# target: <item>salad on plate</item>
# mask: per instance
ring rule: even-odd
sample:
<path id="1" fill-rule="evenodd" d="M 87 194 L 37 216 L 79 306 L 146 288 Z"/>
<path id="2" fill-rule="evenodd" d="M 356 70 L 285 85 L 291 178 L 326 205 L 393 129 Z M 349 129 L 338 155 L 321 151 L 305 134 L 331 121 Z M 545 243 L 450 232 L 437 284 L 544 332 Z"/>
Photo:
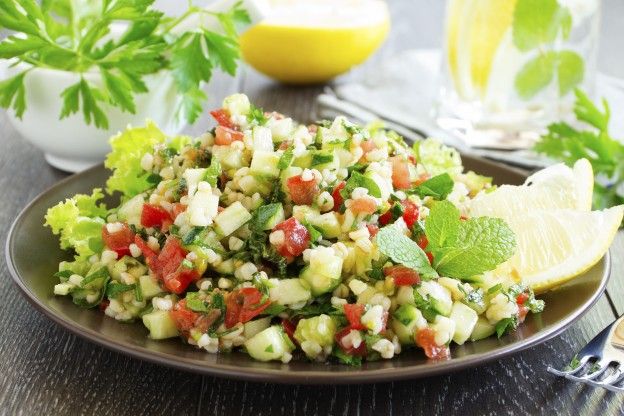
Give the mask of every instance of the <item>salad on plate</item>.
<path id="1" fill-rule="evenodd" d="M 295 356 L 317 361 L 331 360 L 356 365 L 366 360 L 389 359 L 409 349 L 421 350 L 431 359 L 450 358 L 450 343 L 461 344 L 514 330 L 529 313 L 540 313 L 545 305 L 522 280 L 513 259 L 520 243 L 509 221 L 502 218 L 470 214 L 472 200 L 497 193 L 490 179 L 464 170 L 458 152 L 431 138 L 408 146 L 400 136 L 380 125 L 358 126 L 341 117 L 304 126 L 277 112 L 266 112 L 250 103 L 246 95 L 236 94 L 225 98 L 222 108 L 211 112 L 218 126 L 199 137 L 167 137 L 154 124 L 128 129 L 111 139 L 112 151 L 104 163 L 112 172 L 106 183 L 106 193 L 119 196 L 119 204 L 105 206 L 103 189 L 72 197 L 47 210 L 46 225 L 59 236 L 61 248 L 73 251 L 74 259 L 60 263 L 54 294 L 69 297 L 78 307 L 97 308 L 110 318 L 125 322 L 142 321 L 153 340 L 181 337 L 184 342 L 212 353 L 240 350 L 261 361 L 289 361 Z"/>

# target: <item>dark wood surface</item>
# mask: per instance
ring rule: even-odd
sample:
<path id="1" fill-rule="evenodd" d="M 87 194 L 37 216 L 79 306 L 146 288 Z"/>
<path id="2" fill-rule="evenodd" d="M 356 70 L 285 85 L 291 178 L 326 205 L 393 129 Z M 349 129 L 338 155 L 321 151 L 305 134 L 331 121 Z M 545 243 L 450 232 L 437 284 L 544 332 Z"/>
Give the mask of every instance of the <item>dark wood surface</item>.
<path id="1" fill-rule="evenodd" d="M 495 363 L 449 375 L 422 380 L 355 386 L 290 386 L 241 382 L 200 376 L 128 358 L 82 340 L 66 332 L 37 312 L 20 296 L 10 279 L 4 261 L 0 262 L 0 382 L 0 415 L 254 415 L 384 415 L 489 414 L 494 415 L 539 414 L 562 415 L 594 414 L 601 415 L 624 414 L 624 396 L 571 383 L 553 377 L 545 371 L 546 365 L 563 366 L 590 339 L 624 310 L 624 233 L 620 232 L 613 247 L 613 274 L 607 293 L 589 312 L 562 335 L 541 345 Z M 41 153 L 18 136 L 2 113 L 0 117 L 0 238 L 4 241 L 10 224 L 22 207 L 39 193 L 66 175 L 48 166 Z M 314 99 L 323 87 L 296 88 L 280 86 L 246 68 L 236 79 L 219 77 L 210 88 L 211 104 L 216 106 L 224 95 L 242 90 L 261 106 L 291 114 L 304 122 L 314 118 Z M 423 46 L 438 46 L 441 32 L 442 1 L 392 0 L 394 30 L 387 44 L 374 60 L 349 76 L 355 77 L 374 67 L 374 63 L 400 49 Z M 612 13 L 605 13 L 603 32 L 612 37 L 624 31 L 615 25 L 615 15 L 624 13 L 623 3 L 610 0 L 603 3 Z M 624 68 L 624 59 L 603 52 L 600 63 L 612 72 Z M 188 132 L 196 133 L 207 127 L 207 119 L 203 119 Z M 606 45 L 614 51 L 616 39 Z"/>

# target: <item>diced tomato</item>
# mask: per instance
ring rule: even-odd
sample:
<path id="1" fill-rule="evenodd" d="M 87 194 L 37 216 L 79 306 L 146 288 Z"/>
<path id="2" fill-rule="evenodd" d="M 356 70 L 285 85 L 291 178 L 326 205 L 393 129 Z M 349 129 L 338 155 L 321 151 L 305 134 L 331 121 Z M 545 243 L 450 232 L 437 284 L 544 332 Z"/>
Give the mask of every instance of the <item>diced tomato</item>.
<path id="1" fill-rule="evenodd" d="M 158 205 L 151 204 L 145 203 L 143 206 L 141 216 L 141 225 L 147 228 L 154 227 L 162 228 L 163 225 L 167 223 L 171 224 L 172 220 L 170 213 L 162 207 Z"/>
<path id="2" fill-rule="evenodd" d="M 350 325 L 350 329 L 363 330 L 367 328 L 361 323 L 361 318 L 364 312 L 364 305 L 360 304 L 344 304 L 344 312 L 347 319 Z"/>
<path id="3" fill-rule="evenodd" d="M 138 246 L 142 253 L 145 259 L 146 263 L 152 272 L 158 275 L 159 273 L 158 258 L 158 254 L 149 247 L 146 243 L 139 235 L 134 235 L 134 243 Z"/>
<path id="4" fill-rule="evenodd" d="M 388 224 L 392 221 L 393 217 L 392 216 L 392 212 L 389 210 L 380 216 L 378 220 L 381 225 L 383 226 Z"/>
<path id="5" fill-rule="evenodd" d="M 367 197 L 363 197 L 352 200 L 351 204 L 348 208 L 355 214 L 364 213 L 371 214 L 375 212 L 377 208 L 376 202 L 371 198 Z"/>
<path id="6" fill-rule="evenodd" d="M 406 200 L 401 201 L 403 208 L 404 212 L 402 218 L 410 230 L 419 218 L 419 208 L 416 204 L 411 201 L 406 199 Z"/>
<path id="7" fill-rule="evenodd" d="M 362 357 L 366 357 L 367 353 L 367 347 L 363 339 L 361 343 L 356 349 L 352 346 L 346 346 L 343 340 L 343 338 L 351 332 L 352 328 L 347 327 L 336 333 L 335 338 L 338 345 L 346 354 L 356 356 Z"/>
<path id="8" fill-rule="evenodd" d="M 296 338 L 295 340 L 294 334 L 296 329 L 297 323 L 291 320 L 284 318 L 281 320 L 281 324 L 283 328 L 285 333 L 286 333 L 293 343 L 297 343 Z"/>
<path id="9" fill-rule="evenodd" d="M 427 235 L 422 234 L 419 238 L 417 243 L 421 249 L 425 250 L 428 245 L 428 240 L 426 236 Z M 425 253 L 431 265 L 432 264 L 434 259 L 432 253 L 425 251 Z"/>
<path id="10" fill-rule="evenodd" d="M 411 164 L 415 165 L 417 164 L 417 160 L 415 156 L 413 154 L 409 154 L 411 155 L 407 155 L 409 156 L 407 157 Z"/>
<path id="11" fill-rule="evenodd" d="M 105 311 L 108 306 L 109 306 L 110 302 L 108 299 L 103 299 L 98 306 L 100 311 L 103 312 Z"/>
<path id="12" fill-rule="evenodd" d="M 174 293 L 179 294 L 185 291 L 191 282 L 200 278 L 199 273 L 194 269 L 188 269 L 182 264 L 185 259 L 188 252 L 182 248 L 179 240 L 174 237 L 168 237 L 158 257 L 158 263 L 160 271 L 160 276 L 164 282 L 165 288 Z"/>
<path id="13" fill-rule="evenodd" d="M 186 211 L 187 207 L 188 206 L 181 203 L 174 203 L 172 209 L 172 215 L 171 217 L 174 222 L 178 215 Z"/>
<path id="14" fill-rule="evenodd" d="M 345 187 L 346 183 L 344 181 L 339 183 L 339 184 L 335 186 L 332 192 L 332 196 L 334 201 L 334 205 L 333 209 L 334 211 L 338 211 L 341 205 L 343 204 L 344 200 L 340 192 L 344 187 Z"/>
<path id="15" fill-rule="evenodd" d="M 527 293 L 523 292 L 523 293 L 518 294 L 516 298 L 516 302 L 518 305 L 522 305 L 529 299 L 529 295 Z"/>
<path id="16" fill-rule="evenodd" d="M 248 287 L 232 291 L 228 296 L 226 304 L 226 309 L 225 324 L 226 328 L 230 328 L 234 326 L 238 323 L 244 323 L 249 321 L 264 311 L 271 303 L 268 299 L 263 300 L 263 295 L 257 288 L 251 287 Z"/>
<path id="17" fill-rule="evenodd" d="M 434 331 L 430 328 L 424 328 L 417 331 L 415 335 L 415 343 L 419 346 L 424 349 L 425 354 L 428 358 L 438 360 L 446 359 L 450 358 L 450 349 L 446 346 L 438 346 L 435 342 L 435 335 Z"/>
<path id="18" fill-rule="evenodd" d="M 110 233 L 106 225 L 102 226 L 102 238 L 106 246 L 111 250 L 116 252 L 119 258 L 130 254 L 129 245 L 133 243 L 134 239 L 134 233 L 126 223 L 123 223 L 122 228 L 114 233 Z"/>
<path id="19" fill-rule="evenodd" d="M 364 152 L 365 154 L 377 148 L 377 147 L 373 141 L 374 140 L 366 140 L 361 142 L 360 146 Z"/>
<path id="20" fill-rule="evenodd" d="M 210 112 L 210 113 L 220 126 L 226 127 L 232 129 L 236 127 L 234 123 L 231 121 L 230 116 L 226 110 L 224 109 L 219 109 L 211 111 Z"/>
<path id="21" fill-rule="evenodd" d="M 305 249 L 309 247 L 310 239 L 311 237 L 309 232 L 306 227 L 299 222 L 295 217 L 292 217 L 287 220 L 280 223 L 273 230 L 280 230 L 284 232 L 285 238 L 284 244 L 277 248 L 278 252 L 285 257 L 295 257 L 301 255 Z"/>
<path id="22" fill-rule="evenodd" d="M 379 230 L 379 228 L 377 225 L 373 224 L 367 224 L 366 226 L 368 230 L 371 237 L 375 237 Z"/>
<path id="23" fill-rule="evenodd" d="M 175 304 L 174 308 L 170 311 L 170 315 L 178 329 L 183 332 L 187 332 L 195 326 L 196 322 L 200 316 L 200 314 L 189 309 L 186 305 L 186 299 L 183 299 Z"/>
<path id="24" fill-rule="evenodd" d="M 411 184 L 410 179 L 409 162 L 398 156 L 390 158 L 392 165 L 392 182 L 395 189 L 406 189 L 410 188 Z"/>
<path id="25" fill-rule="evenodd" d="M 411 286 L 419 284 L 421 280 L 419 274 L 414 270 L 410 268 L 403 266 L 398 265 L 396 266 L 387 267 L 383 270 L 385 276 L 391 276 L 394 280 L 394 284 L 397 286 Z"/>
<path id="26" fill-rule="evenodd" d="M 302 179 L 301 174 L 287 179 L 287 186 L 293 202 L 298 205 L 311 205 L 314 201 L 319 192 L 319 187 L 314 178 L 307 181 Z"/>
<path id="27" fill-rule="evenodd" d="M 215 145 L 229 145 L 235 141 L 241 141 L 244 139 L 244 135 L 242 132 L 223 126 L 217 126 L 215 132 Z"/>
<path id="28" fill-rule="evenodd" d="M 519 305 L 519 312 L 518 319 L 520 323 L 524 322 L 525 319 L 529 311 L 529 310 L 526 306 L 522 305 Z"/>

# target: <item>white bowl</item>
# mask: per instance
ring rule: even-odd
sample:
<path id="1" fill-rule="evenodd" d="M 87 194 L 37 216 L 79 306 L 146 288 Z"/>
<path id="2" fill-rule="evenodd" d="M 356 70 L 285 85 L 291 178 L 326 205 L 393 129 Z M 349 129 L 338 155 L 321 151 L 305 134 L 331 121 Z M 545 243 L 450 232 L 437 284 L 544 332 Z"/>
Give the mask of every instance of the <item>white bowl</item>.
<path id="1" fill-rule="evenodd" d="M 104 130 L 85 123 L 81 108 L 79 112 L 61 120 L 59 118 L 63 101 L 60 95 L 63 90 L 79 81 L 79 76 L 75 73 L 51 69 L 35 68 L 25 76 L 26 100 L 26 109 L 21 120 L 17 118 L 13 110 L 6 111 L 10 122 L 21 135 L 45 153 L 45 158 L 51 165 L 64 171 L 77 172 L 101 162 L 110 150 L 108 139 L 129 125 L 136 126 L 144 125 L 146 118 L 152 119 L 166 134 L 173 135 L 179 133 L 185 125 L 177 120 L 175 113 L 180 100 L 172 78 L 165 70 L 143 78 L 149 92 L 135 95 L 136 113 L 132 114 L 106 104 L 100 104 L 108 119 L 109 128 Z M 0 72 L 1 79 L 28 68 L 27 64 L 20 64 Z M 86 80 L 95 85 L 101 85 L 100 75 L 96 72 L 90 72 L 83 75 Z"/>

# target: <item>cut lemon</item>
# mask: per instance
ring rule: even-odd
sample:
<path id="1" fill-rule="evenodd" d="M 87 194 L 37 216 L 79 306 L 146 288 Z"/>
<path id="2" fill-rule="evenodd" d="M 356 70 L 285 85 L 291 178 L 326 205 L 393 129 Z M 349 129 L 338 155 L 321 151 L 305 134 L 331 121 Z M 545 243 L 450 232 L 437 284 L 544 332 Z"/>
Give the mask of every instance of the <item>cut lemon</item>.
<path id="1" fill-rule="evenodd" d="M 585 159 L 579 159 L 572 169 L 563 164 L 554 165 L 531 175 L 522 186 L 504 185 L 489 193 L 478 194 L 469 204 L 468 210 L 471 216 L 491 216 L 505 219 L 516 235 L 517 247 L 515 255 L 499 267 L 499 271 L 515 271 L 523 283 L 528 285 L 537 293 L 553 289 L 591 268 L 604 256 L 612 242 L 622 221 L 624 206 L 618 206 L 602 211 L 591 211 L 593 184 L 593 173 L 590 163 Z"/>
<path id="2" fill-rule="evenodd" d="M 243 34 L 240 41 L 243 58 L 257 70 L 279 81 L 295 84 L 305 84 L 325 82 L 361 63 L 381 45 L 389 30 L 389 14 L 385 2 L 377 0 L 274 0 L 269 2 L 270 6 L 266 19 Z"/>
<path id="3" fill-rule="evenodd" d="M 523 283 L 529 285 L 537 294 L 559 286 L 591 268 L 605 255 L 616 235 L 624 214 L 624 206 L 618 206 L 606 210 L 585 212 L 570 210 L 538 210 L 518 216 L 508 221 L 511 228 L 515 232 L 518 246 L 515 255 L 506 263 L 518 272 Z"/>
<path id="4" fill-rule="evenodd" d="M 530 176 L 522 186 L 503 185 L 491 192 L 480 194 L 470 202 L 469 212 L 471 216 L 490 216 L 508 219 L 512 219 L 524 213 L 533 211 L 537 209 L 549 210 L 554 209 L 569 209 L 583 211 L 591 211 L 593 184 L 593 173 L 591 165 L 586 159 L 579 159 L 572 168 L 562 164 L 553 165 Z"/>
<path id="5" fill-rule="evenodd" d="M 510 30 L 513 19 L 513 14 L 517 0 L 453 0 L 449 5 L 447 27 L 447 52 L 450 71 L 456 87 L 462 98 L 469 100 L 477 97 L 471 96 L 476 92 L 482 97 L 487 89 L 489 79 L 493 63 L 505 36 Z"/>

